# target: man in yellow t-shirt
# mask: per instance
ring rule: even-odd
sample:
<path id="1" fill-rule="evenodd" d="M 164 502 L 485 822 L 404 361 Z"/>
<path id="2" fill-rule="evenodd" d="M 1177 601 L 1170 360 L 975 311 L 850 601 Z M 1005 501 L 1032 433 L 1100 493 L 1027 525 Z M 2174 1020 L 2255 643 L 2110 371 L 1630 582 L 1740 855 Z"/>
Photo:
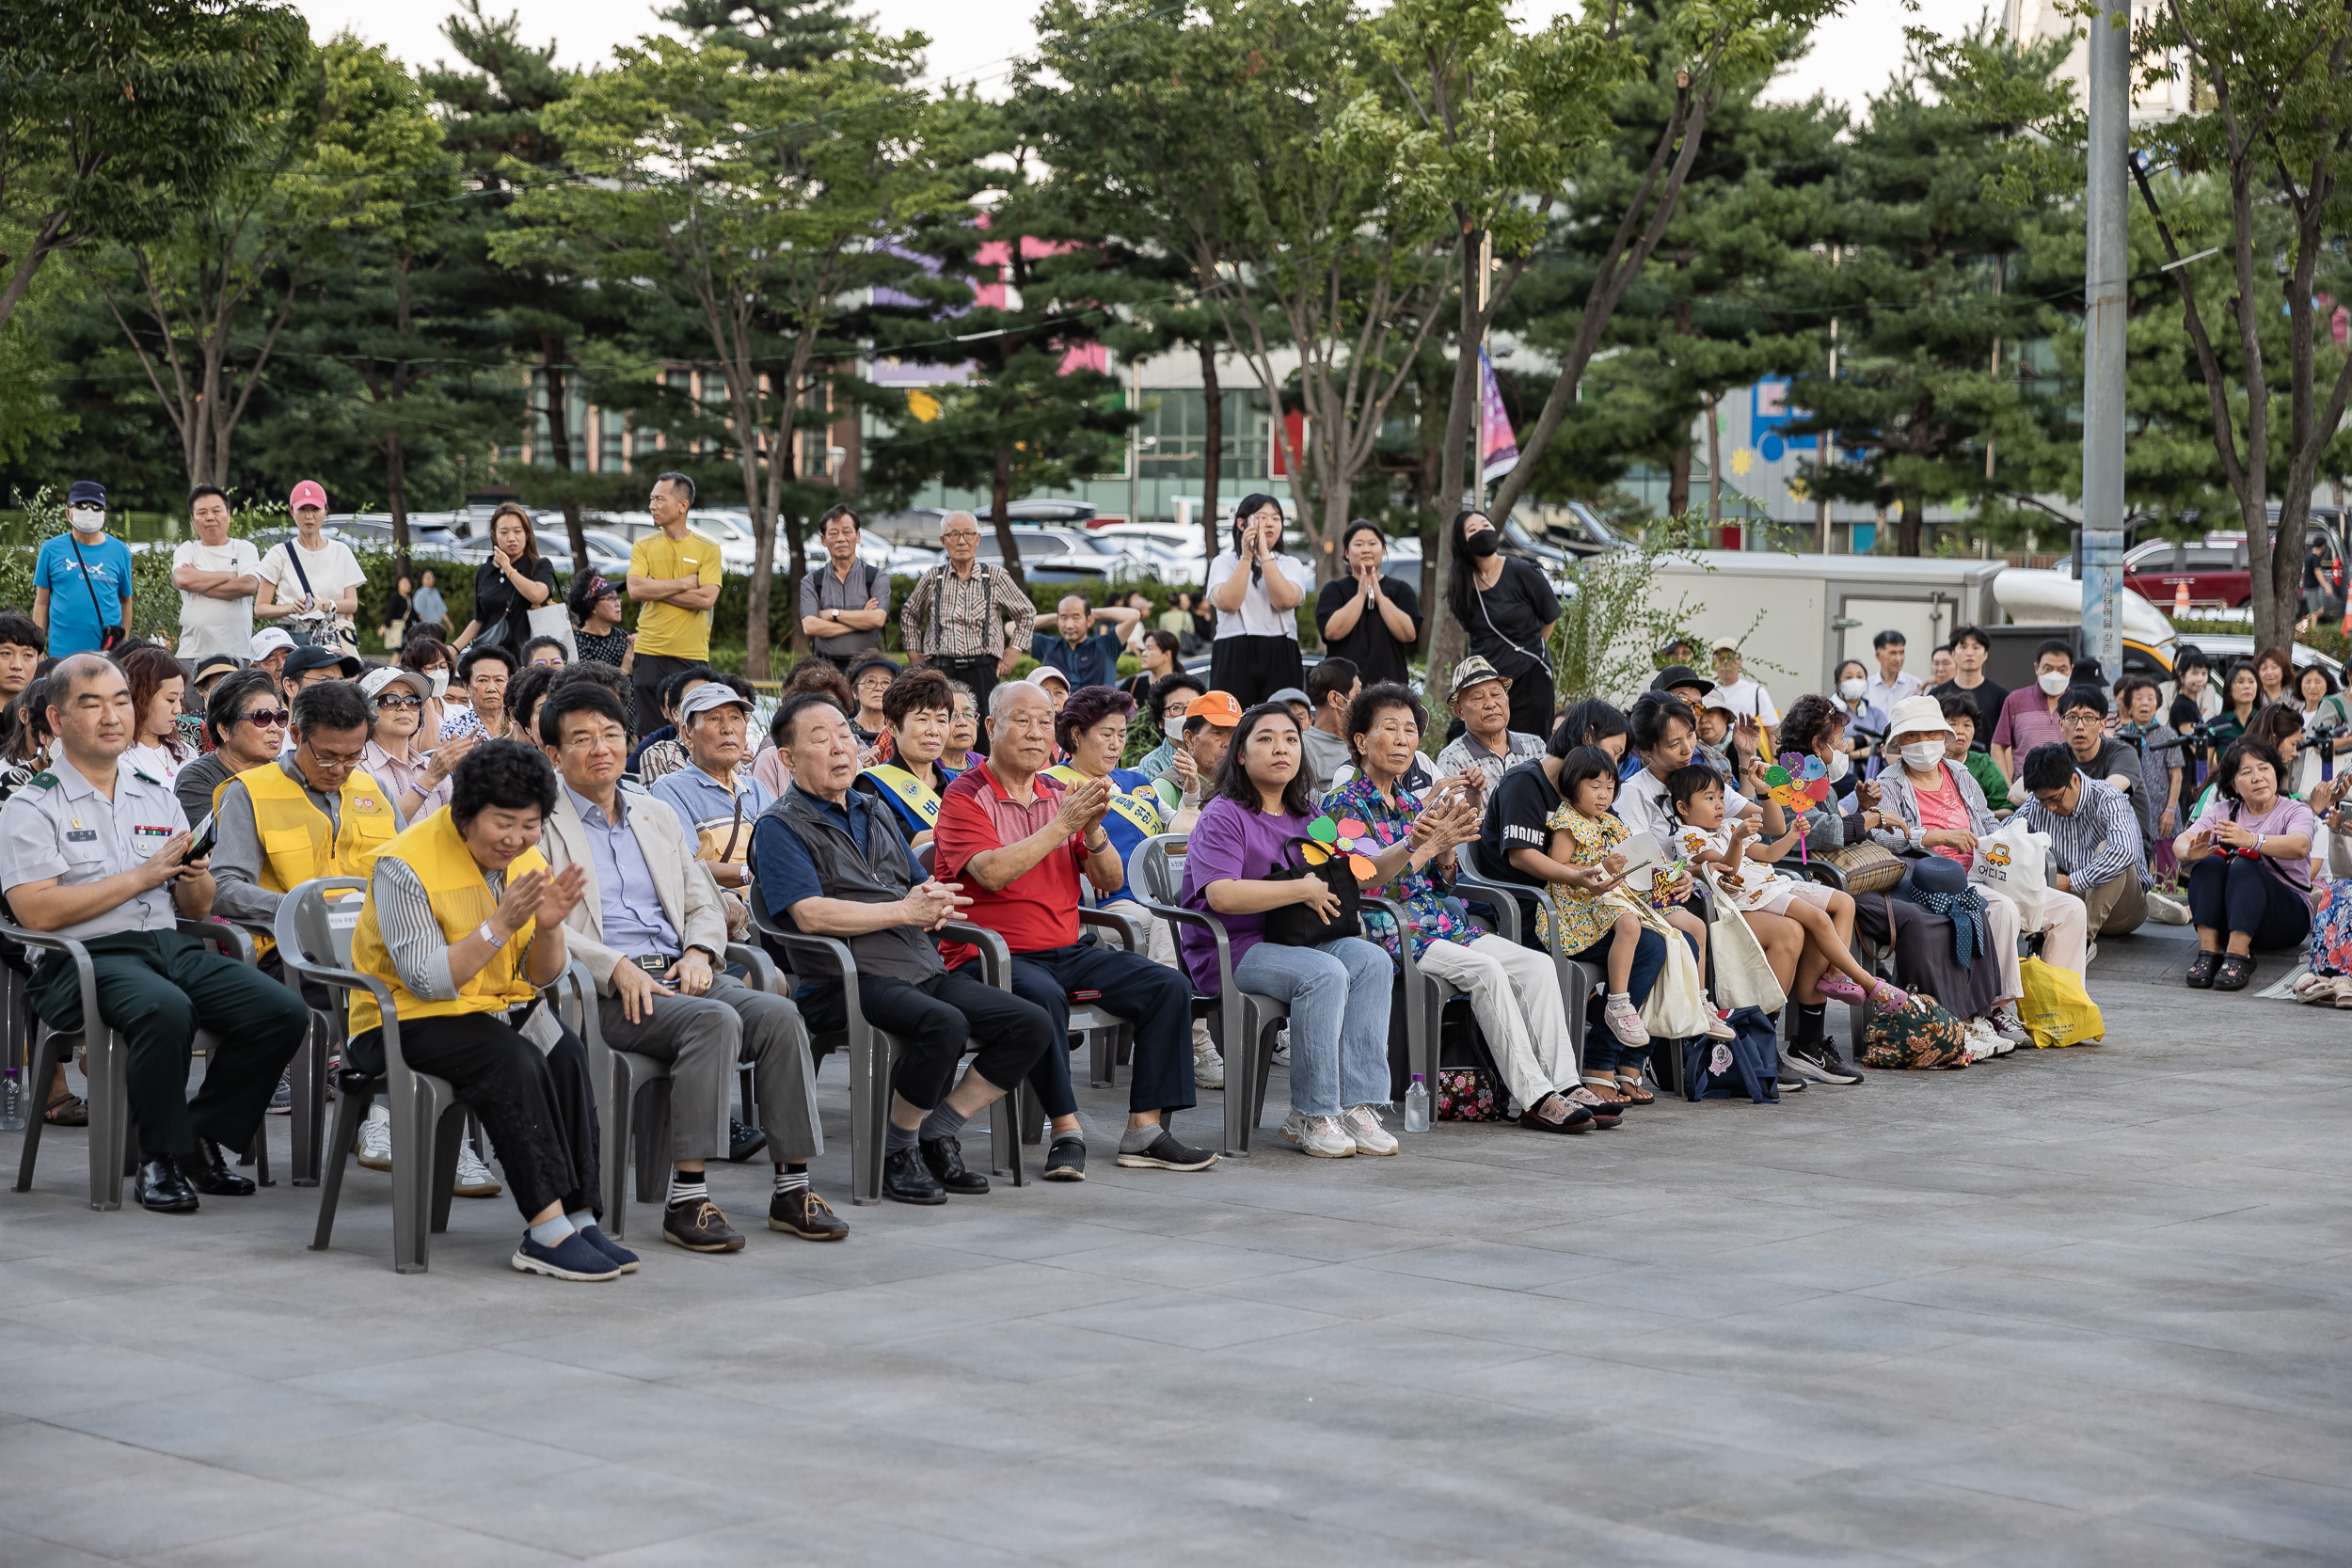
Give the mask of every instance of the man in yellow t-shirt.
<path id="1" fill-rule="evenodd" d="M 628 596 L 644 604 L 637 627 L 632 675 L 635 732 L 642 738 L 665 723 L 660 699 L 661 685 L 674 674 L 707 662 L 713 608 L 718 598 L 723 569 L 719 544 L 688 530 L 688 515 L 696 495 L 692 481 L 684 474 L 665 471 L 654 483 L 647 507 L 659 531 L 637 540 L 632 549 L 627 582 Z"/>

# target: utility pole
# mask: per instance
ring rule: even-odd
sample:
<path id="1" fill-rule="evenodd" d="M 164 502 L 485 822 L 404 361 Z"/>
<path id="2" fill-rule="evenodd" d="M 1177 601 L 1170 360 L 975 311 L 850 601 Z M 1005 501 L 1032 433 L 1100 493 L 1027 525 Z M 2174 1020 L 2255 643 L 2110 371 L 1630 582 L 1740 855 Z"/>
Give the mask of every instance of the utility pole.
<path id="1" fill-rule="evenodd" d="M 2102 14 L 2089 20 L 2089 74 L 2086 325 L 2081 571 L 2083 651 L 2098 659 L 2107 682 L 2122 673 L 2122 630 L 2121 619 L 2124 535 L 2124 428 L 2126 289 L 2129 271 L 2126 192 L 2130 93 L 2130 0 L 2106 0 Z"/>

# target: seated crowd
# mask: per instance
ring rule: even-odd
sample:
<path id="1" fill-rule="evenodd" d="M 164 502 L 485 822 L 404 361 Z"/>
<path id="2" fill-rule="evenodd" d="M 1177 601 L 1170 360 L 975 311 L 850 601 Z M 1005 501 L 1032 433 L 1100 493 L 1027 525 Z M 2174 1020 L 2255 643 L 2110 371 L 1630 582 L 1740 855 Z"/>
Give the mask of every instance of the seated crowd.
<path id="1" fill-rule="evenodd" d="M 451 647 L 426 633 L 378 667 L 337 647 L 274 645 L 191 669 L 149 644 L 42 663 L 32 627 L 0 615 L 1 885 L 13 924 L 88 949 L 102 1014 L 125 1040 L 140 1204 L 165 1213 L 254 1191 L 230 1163 L 293 1093 L 287 1067 L 331 994 L 267 958 L 248 967 L 206 946 L 202 922 L 228 921 L 264 936 L 292 891 L 322 876 L 366 880 L 350 961 L 389 995 L 406 1063 L 447 1079 L 481 1119 L 500 1169 L 464 1149 L 455 1192 L 513 1198 L 525 1224 L 513 1266 L 561 1279 L 607 1279 L 639 1265 L 600 1226 L 599 1116 L 585 1044 L 541 995 L 577 959 L 595 982 L 595 1028 L 609 1047 L 662 1062 L 670 1082 L 664 1242 L 708 1254 L 748 1244 L 710 1194 L 710 1163 L 769 1159 L 771 1230 L 820 1243 L 850 1234 L 807 1173 L 824 1145 L 815 1089 L 820 1049 L 856 1016 L 893 1037 L 881 1196 L 925 1206 L 990 1190 L 960 1147 L 968 1120 L 1025 1085 L 1048 1123 L 1046 1180 L 1083 1181 L 1089 1153 L 1070 1072 L 1073 1008 L 1095 1006 L 1133 1026 L 1121 1167 L 1195 1173 L 1218 1163 L 1173 1125 L 1227 1070 L 1204 1015 L 1226 985 L 1287 1006 L 1288 1143 L 1317 1158 L 1394 1155 L 1391 1010 L 1400 974 L 1425 975 L 1465 997 L 1502 1098 L 1527 1131 L 1610 1130 L 1650 1102 L 1655 1041 L 1732 1037 L 1731 1009 L 1788 1006 L 1779 1087 L 1861 1083 L 1826 1027 L 1828 1000 L 1876 1012 L 1925 990 L 1965 1022 L 1974 1056 L 2003 1055 L 2023 1041 L 2021 950 L 2080 976 L 2100 939 L 2172 914 L 2156 875 L 2185 867 L 2194 986 L 2242 989 L 2261 951 L 2332 935 L 2326 998 L 2352 985 L 2352 910 L 2343 836 L 2316 845 L 2335 789 L 2294 766 L 2307 722 L 2332 748 L 2344 715 L 2325 677 L 2264 703 L 2259 673 L 2208 773 L 2181 737 L 2217 735 L 2201 679 L 2162 721 L 2153 682 L 2097 683 L 2060 644 L 2042 650 L 2035 689 L 1987 697 L 1979 633 L 1935 692 L 1903 673 L 1899 634 L 1878 640 L 1878 676 L 1841 665 L 1836 690 L 1778 706 L 1722 647 L 1713 680 L 1671 663 L 1629 708 L 1577 701 L 1541 736 L 1512 729 L 1514 681 L 1474 653 L 1444 683 L 1455 734 L 1431 759 L 1430 717 L 1411 689 L 1334 656 L 1250 707 L 1161 657 L 1140 694 L 1116 686 L 1114 639 L 1075 601 L 1034 621 L 1038 675 L 972 685 L 936 665 L 812 657 L 796 666 L 763 736 L 748 685 L 699 664 L 633 675 L 550 639 Z M 1980 847 L 2011 815 L 2049 839 L 2050 874 L 2032 919 L 2007 888 L 1970 877 Z M 1358 924 L 1332 880 L 1301 873 L 1298 846 L 1336 820 L 1354 823 Z M 72 966 L 28 952 L 32 1010 L 56 1029 L 82 1022 Z M 384 1020 L 373 994 L 350 996 L 342 1068 L 381 1073 Z M 1901 868 L 1888 896 L 1852 895 L 1806 870 L 1884 849 Z M 1163 910 L 1135 886 L 1140 847 L 1183 834 L 1181 882 Z M 1777 758 L 1819 763 L 1827 798 L 1788 806 L 1766 774 Z M 760 942 L 797 985 L 789 998 L 754 981 L 738 945 Z M 358 1164 L 390 1168 L 389 1119 L 379 1105 L 359 1132 Z M 1598 972 L 1598 1006 L 1563 988 L 1561 958 Z M 198 1031 L 217 1042 L 197 1095 L 184 1090 Z M 79 1108 L 58 1081 L 47 1113 L 70 1123 Z M 1856 937 L 1892 958 L 1884 974 L 1856 959 Z M 1009 968 L 1001 987 L 982 948 L 1000 941 Z M 749 1068 L 750 1106 L 734 1117 L 731 1085 Z"/>

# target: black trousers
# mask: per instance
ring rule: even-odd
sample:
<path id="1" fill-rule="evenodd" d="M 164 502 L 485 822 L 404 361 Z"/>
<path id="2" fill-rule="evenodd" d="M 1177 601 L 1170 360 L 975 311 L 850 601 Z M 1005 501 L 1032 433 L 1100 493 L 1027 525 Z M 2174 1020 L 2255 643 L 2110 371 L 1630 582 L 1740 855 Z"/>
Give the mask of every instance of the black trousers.
<path id="1" fill-rule="evenodd" d="M 671 676 L 707 662 L 704 660 L 639 653 L 633 660 L 630 676 L 634 702 L 634 734 L 641 738 L 667 723 L 660 704 L 660 688 Z"/>
<path id="2" fill-rule="evenodd" d="M 600 1213 L 598 1116 L 583 1042 L 566 1026 L 554 1049 L 545 1053 L 498 1012 L 403 1020 L 401 1035 L 404 1056 L 410 1069 L 446 1079 L 477 1115 L 488 1135 L 512 1195 L 526 1222 L 554 1203 L 572 1213 L 584 1209 Z M 348 1053 L 352 1067 L 380 1074 L 386 1062 L 380 1027 L 353 1038 Z"/>
<path id="3" fill-rule="evenodd" d="M 1189 984 L 1181 973 L 1135 952 L 1089 942 L 1071 946 L 1013 956 L 1010 979 L 1013 993 L 1035 1004 L 1053 1021 L 1055 1046 L 1066 1046 L 1070 1008 L 1068 991 L 1089 990 L 1102 992 L 1095 1006 L 1136 1024 L 1131 1078 L 1130 1112 L 1181 1110 L 1196 1105 Z M 1067 1049 L 1048 1049 L 1030 1076 L 1048 1116 L 1075 1114 Z"/>
<path id="4" fill-rule="evenodd" d="M 927 657 L 926 665 L 938 670 L 951 680 L 966 686 L 974 694 L 978 721 L 977 733 L 970 750 L 984 756 L 988 750 L 988 705 L 993 689 L 998 683 L 996 655 L 955 656 L 934 655 Z"/>
<path id="5" fill-rule="evenodd" d="M 194 1153 L 199 1134 L 235 1151 L 250 1146 L 277 1083 L 310 1028 L 310 1012 L 296 994 L 247 966 L 212 952 L 199 939 L 173 931 L 123 932 L 87 940 L 101 1016 L 126 1041 L 128 1095 L 141 1159 Z M 35 970 L 27 998 L 41 1020 L 61 1032 L 80 1029 L 84 1022 L 75 968 L 59 955 L 51 955 Z M 195 1099 L 185 1095 L 194 1035 L 203 1027 L 219 1044 Z"/>
<path id="6" fill-rule="evenodd" d="M 1232 694 L 1245 709 L 1264 702 L 1274 691 L 1288 688 L 1303 688 L 1303 662 L 1299 645 L 1295 637 L 1243 635 L 1217 639 L 1212 645 L 1211 687 Z"/>
<path id="7" fill-rule="evenodd" d="M 2299 943 L 2310 934 L 2311 911 L 2280 877 L 2257 861 L 2236 856 L 2211 855 L 2193 863 L 2186 891 L 2194 926 L 2229 934 L 2249 933 L 2253 950 L 2278 950 Z"/>
<path id="8" fill-rule="evenodd" d="M 985 983 L 974 966 L 939 974 L 919 984 L 894 977 L 860 974 L 861 1011 L 871 1025 L 901 1039 L 906 1046 L 892 1075 L 892 1090 L 911 1104 L 928 1111 L 945 1099 L 968 1038 L 979 1041 L 972 1069 L 1002 1090 L 1015 1087 L 1050 1047 L 1058 1047 L 1064 1035 L 1039 1006 Z M 812 1033 L 830 1033 L 847 1026 L 842 988 L 830 984 L 801 998 L 803 1020 Z"/>

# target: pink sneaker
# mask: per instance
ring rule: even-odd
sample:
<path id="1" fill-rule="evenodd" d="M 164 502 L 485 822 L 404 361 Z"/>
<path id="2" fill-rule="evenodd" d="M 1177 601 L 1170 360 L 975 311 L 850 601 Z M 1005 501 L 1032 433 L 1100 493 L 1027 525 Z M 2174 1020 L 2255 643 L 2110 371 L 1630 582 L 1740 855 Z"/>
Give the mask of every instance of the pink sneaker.
<path id="1" fill-rule="evenodd" d="M 1603 1012 L 1604 1022 L 1620 1043 L 1629 1047 L 1641 1047 L 1650 1043 L 1651 1037 L 1628 995 L 1617 995 L 1607 998 Z"/>

